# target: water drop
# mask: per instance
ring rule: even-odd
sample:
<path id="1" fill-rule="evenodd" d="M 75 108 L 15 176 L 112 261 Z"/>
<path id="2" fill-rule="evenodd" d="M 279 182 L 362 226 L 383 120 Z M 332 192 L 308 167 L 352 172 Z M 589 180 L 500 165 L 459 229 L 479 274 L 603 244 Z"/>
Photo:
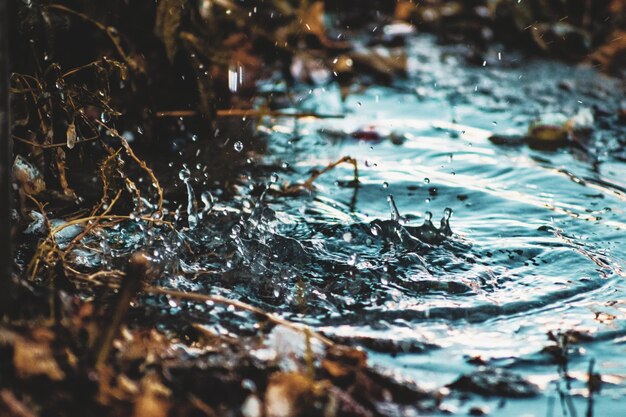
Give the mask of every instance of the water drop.
<path id="1" fill-rule="evenodd" d="M 383 188 L 385 188 L 385 189 L 389 187 L 389 186 L 388 182 L 383 182 Z"/>
<path id="2" fill-rule="evenodd" d="M 273 183 L 277 183 L 279 179 L 279 176 L 275 173 L 273 173 L 270 177 L 270 182 Z"/>
<path id="3" fill-rule="evenodd" d="M 347 232 L 343 234 L 343 240 L 349 243 L 352 241 L 353 237 L 352 233 L 348 232 Z"/>
<path id="4" fill-rule="evenodd" d="M 240 152 L 243 150 L 243 143 L 240 141 L 238 141 L 234 143 L 234 147 L 235 151 Z"/>
<path id="5" fill-rule="evenodd" d="M 179 176 L 180 180 L 185 181 L 189 180 L 189 179 L 191 175 L 190 171 L 185 163 L 184 165 L 183 163 L 183 170 L 182 168 L 179 172 Z"/>
<path id="6" fill-rule="evenodd" d="M 390 208 L 392 220 L 397 221 L 401 220 L 400 219 L 400 215 L 392 195 L 388 195 L 387 198 L 388 203 Z"/>
<path id="7" fill-rule="evenodd" d="M 204 206 L 202 210 L 203 212 L 207 212 L 212 209 L 212 208 L 214 204 L 214 199 L 211 193 L 207 191 L 205 191 L 201 193 L 201 201 L 203 202 Z"/>
<path id="8" fill-rule="evenodd" d="M 424 178 L 424 183 L 428 184 L 429 182 L 430 184 L 430 179 L 428 178 Z"/>

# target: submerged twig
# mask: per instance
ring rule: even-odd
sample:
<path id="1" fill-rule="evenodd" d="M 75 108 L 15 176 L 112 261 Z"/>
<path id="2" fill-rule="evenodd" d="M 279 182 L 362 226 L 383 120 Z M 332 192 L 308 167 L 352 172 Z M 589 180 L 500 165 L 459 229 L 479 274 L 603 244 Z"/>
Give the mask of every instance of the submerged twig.
<path id="1" fill-rule="evenodd" d="M 308 326 L 297 324 L 282 318 L 251 305 L 240 301 L 227 298 L 217 295 L 207 295 L 195 293 L 189 293 L 157 287 L 146 286 L 143 290 L 147 293 L 162 295 L 193 301 L 206 303 L 210 302 L 232 306 L 238 309 L 251 312 L 267 319 L 274 323 L 279 324 L 292 329 L 319 340 L 326 345 L 330 346 L 334 344 L 331 340 L 318 333 L 313 332 Z"/>
<path id="2" fill-rule="evenodd" d="M 217 117 L 248 117 L 252 118 L 271 117 L 313 118 L 325 119 L 332 118 L 344 118 L 344 114 L 324 114 L 313 112 L 302 112 L 294 113 L 268 110 L 258 109 L 222 109 L 217 111 Z M 194 110 L 176 110 L 172 111 L 162 111 L 156 112 L 156 117 L 190 117 L 199 115 L 200 113 Z"/>
<path id="3" fill-rule="evenodd" d="M 323 170 L 313 172 L 307 180 L 303 183 L 299 183 L 287 186 L 283 188 L 282 192 L 286 194 L 291 194 L 299 192 L 303 189 L 312 190 L 314 181 L 320 176 L 329 171 L 333 169 L 339 165 L 343 163 L 348 163 L 354 166 L 354 182 L 355 186 L 358 186 L 359 179 L 358 168 L 357 160 L 349 156 L 344 156 L 338 160 L 327 165 Z"/>

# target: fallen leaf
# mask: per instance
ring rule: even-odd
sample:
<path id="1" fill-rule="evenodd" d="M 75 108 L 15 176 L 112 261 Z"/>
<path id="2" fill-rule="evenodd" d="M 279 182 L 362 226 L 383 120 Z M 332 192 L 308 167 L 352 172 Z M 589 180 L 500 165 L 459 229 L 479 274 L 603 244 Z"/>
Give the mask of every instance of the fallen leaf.
<path id="1" fill-rule="evenodd" d="M 313 403 L 314 397 L 314 382 L 302 374 L 293 372 L 294 373 L 276 373 L 271 376 L 268 385 L 265 395 L 265 413 L 266 417 L 292 417 L 300 415 L 305 410 L 309 410 Z"/>
<path id="2" fill-rule="evenodd" d="M 178 49 L 179 31 L 185 0 L 162 0 L 158 3 L 155 27 L 154 31 L 156 35 L 164 44 L 168 59 L 172 62 Z"/>
<path id="3" fill-rule="evenodd" d="M 50 379 L 56 381 L 64 379 L 65 375 L 54 358 L 50 345 L 45 342 L 36 342 L 19 337 L 15 339 L 13 361 L 17 374 L 20 378 L 25 379 L 36 376 L 46 376 Z"/>
<path id="4" fill-rule="evenodd" d="M 608 41 L 597 49 L 594 53 L 590 55 L 589 60 L 592 64 L 597 65 L 605 71 L 612 72 L 616 72 L 623 71 L 626 66 L 626 31 L 616 31 L 608 36 Z"/>
<path id="5" fill-rule="evenodd" d="M 7 417 L 36 417 L 36 414 L 20 401 L 17 399 L 13 393 L 5 389 L 0 391 L 0 417 L 5 416 L 4 411 L 8 412 Z"/>
<path id="6" fill-rule="evenodd" d="M 167 417 L 171 405 L 168 399 L 171 394 L 170 390 L 162 384 L 157 376 L 153 374 L 149 374 L 141 380 L 141 392 L 135 403 L 133 417 Z"/>

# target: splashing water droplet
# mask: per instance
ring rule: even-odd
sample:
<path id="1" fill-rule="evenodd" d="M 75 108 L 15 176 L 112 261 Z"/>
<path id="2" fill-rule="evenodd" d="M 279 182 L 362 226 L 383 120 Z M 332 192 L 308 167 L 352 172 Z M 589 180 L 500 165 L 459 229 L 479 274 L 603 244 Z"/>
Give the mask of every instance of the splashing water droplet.
<path id="1" fill-rule="evenodd" d="M 273 173 L 270 177 L 270 183 L 277 183 L 279 179 L 279 176 L 275 173 Z"/>
<path id="2" fill-rule="evenodd" d="M 184 164 L 182 169 L 179 172 L 179 178 L 183 181 L 185 181 L 189 180 L 191 174 L 186 164 Z"/>
<path id="3" fill-rule="evenodd" d="M 235 150 L 235 151 L 240 152 L 243 150 L 243 143 L 240 141 L 236 141 L 233 146 Z"/>
<path id="4" fill-rule="evenodd" d="M 211 210 L 214 204 L 214 199 L 211 193 L 207 191 L 205 191 L 201 193 L 201 201 L 203 202 L 204 206 L 202 210 L 203 212 L 207 212 Z"/>
<path id="5" fill-rule="evenodd" d="M 383 182 L 383 188 L 385 188 L 385 189 L 389 187 L 389 186 L 388 182 Z"/>
<path id="6" fill-rule="evenodd" d="M 400 219 L 400 214 L 398 210 L 392 195 L 388 195 L 387 198 L 388 203 L 390 208 L 392 220 L 397 221 L 401 220 Z"/>
<path id="7" fill-rule="evenodd" d="M 352 233 L 348 232 L 347 232 L 343 234 L 343 240 L 349 243 L 352 241 L 353 237 Z"/>
<path id="8" fill-rule="evenodd" d="M 424 183 L 428 184 L 429 182 L 430 184 L 430 179 L 428 178 L 424 178 Z"/>
<path id="9" fill-rule="evenodd" d="M 197 204 L 195 194 L 193 189 L 190 183 L 191 175 L 190 171 L 187 165 L 183 163 L 183 169 L 179 173 L 179 178 L 184 182 L 187 189 L 188 199 L 187 209 L 187 213 L 188 225 L 190 229 L 194 229 L 197 226 L 198 222 Z"/>

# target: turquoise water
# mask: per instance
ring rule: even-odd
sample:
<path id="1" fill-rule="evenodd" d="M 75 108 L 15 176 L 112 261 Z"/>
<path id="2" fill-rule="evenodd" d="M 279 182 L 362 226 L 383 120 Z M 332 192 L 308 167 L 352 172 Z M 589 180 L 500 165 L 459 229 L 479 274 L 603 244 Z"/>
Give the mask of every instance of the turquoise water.
<path id="1" fill-rule="evenodd" d="M 409 79 L 392 88 L 373 86 L 349 97 L 344 108 L 334 87 L 317 87 L 304 96 L 301 108 L 327 113 L 347 112 L 345 119 L 301 121 L 277 120 L 267 128 L 269 151 L 263 162 L 271 167 L 287 163 L 291 169 L 278 170 L 279 181 L 300 182 L 307 172 L 347 155 L 359 160 L 359 189 L 350 186 L 351 167 L 346 164 L 318 178 L 313 194 L 297 198 L 265 198 L 276 216 L 269 222 L 277 239 L 268 239 L 268 257 L 250 259 L 250 265 L 266 264 L 268 268 L 285 272 L 285 280 L 303 279 L 310 286 L 309 312 L 285 316 L 311 324 L 328 335 L 370 340 L 366 345 L 376 347 L 374 340 L 396 341 L 394 352 L 371 352 L 371 361 L 394 370 L 426 387 L 441 387 L 478 368 L 468 359 L 479 357 L 485 365 L 511 370 L 541 387 L 541 396 L 525 400 L 486 399 L 474 396 L 462 400 L 453 394 L 443 407 L 465 415 L 472 406 L 483 406 L 494 416 L 586 415 L 588 408 L 587 371 L 591 358 L 604 381 L 601 394 L 597 395 L 591 412 L 598 416 L 626 416 L 624 375 L 626 371 L 624 248 L 626 166 L 615 158 L 620 130 L 597 131 L 583 150 L 569 148 L 552 151 L 533 150 L 527 146 L 496 146 L 487 139 L 495 132 L 523 132 L 533 118 L 554 111 L 570 116 L 609 97 L 620 85 L 585 68 L 573 69 L 551 62 L 514 63 L 508 68 L 498 60 L 480 68 L 466 69 L 451 52 L 440 53 L 429 38 L 419 37 L 410 44 Z M 416 248 L 392 236 L 375 236 L 366 229 L 374 219 L 391 219 L 387 196 L 392 194 L 405 226 L 422 224 L 429 211 L 436 225 L 447 207 L 454 211 L 450 224 L 455 234 L 440 245 L 424 245 Z M 573 330 L 588 333 L 592 340 L 571 347 L 566 378 L 544 347 L 551 345 L 547 334 Z M 380 134 L 381 141 L 360 140 L 351 134 L 365 128 Z M 284 259 L 271 258 L 286 247 L 297 252 Z M 575 86 L 566 92 L 558 82 Z M 290 298 L 288 285 L 281 297 Z"/>
<path id="2" fill-rule="evenodd" d="M 416 382 L 419 386 L 447 393 L 441 409 L 465 415 L 473 407 L 481 407 L 492 416 L 626 416 L 626 286 L 624 282 L 626 212 L 626 165 L 621 161 L 624 130 L 596 118 L 590 138 L 554 151 L 532 149 L 525 144 L 504 147 L 488 140 L 493 133 L 522 134 L 534 118 L 555 112 L 567 118 L 592 107 L 609 108 L 619 100 L 620 84 L 589 69 L 551 62 L 493 55 L 483 67 L 467 68 L 456 49 L 436 46 L 431 38 L 420 35 L 409 41 L 409 77 L 391 86 L 355 87 L 344 104 L 334 84 L 296 88 L 293 110 L 346 115 L 337 119 L 266 118 L 255 125 L 252 137 L 241 131 L 241 120 L 212 139 L 208 148 L 199 140 L 187 156 L 169 166 L 177 172 L 187 162 L 179 179 L 173 178 L 175 195 L 191 198 L 192 204 L 179 207 L 179 224 L 193 227 L 174 237 L 150 232 L 132 245 L 151 247 L 164 266 L 165 284 L 183 290 L 221 294 L 257 305 L 291 320 L 308 324 L 331 338 L 365 347 L 371 363 Z M 486 397 L 445 388 L 461 375 L 476 372 L 482 366 L 507 370 L 538 386 L 539 395 L 525 399 Z M 190 309 L 195 318 L 230 333 L 257 331 L 246 314 Z M 285 195 L 285 185 L 305 182 L 312 171 L 348 155 L 358 160 L 359 182 L 355 187 L 352 166 L 344 163 L 317 178 L 314 190 Z M 547 336 L 580 332 L 580 342 L 569 345 L 566 366 L 548 352 L 555 343 Z M 587 372 L 591 359 L 604 384 L 590 407 Z M 439 222 L 449 208 L 451 236 Z M 219 174 L 241 170 L 235 181 L 221 180 Z M 231 157 L 217 167 L 215 153 Z M 281 89 L 280 83 L 267 82 L 266 90 Z M 172 314 L 187 306 L 170 302 Z M 432 225 L 419 229 L 432 212 Z M 389 195 L 399 212 L 390 207 Z"/>

